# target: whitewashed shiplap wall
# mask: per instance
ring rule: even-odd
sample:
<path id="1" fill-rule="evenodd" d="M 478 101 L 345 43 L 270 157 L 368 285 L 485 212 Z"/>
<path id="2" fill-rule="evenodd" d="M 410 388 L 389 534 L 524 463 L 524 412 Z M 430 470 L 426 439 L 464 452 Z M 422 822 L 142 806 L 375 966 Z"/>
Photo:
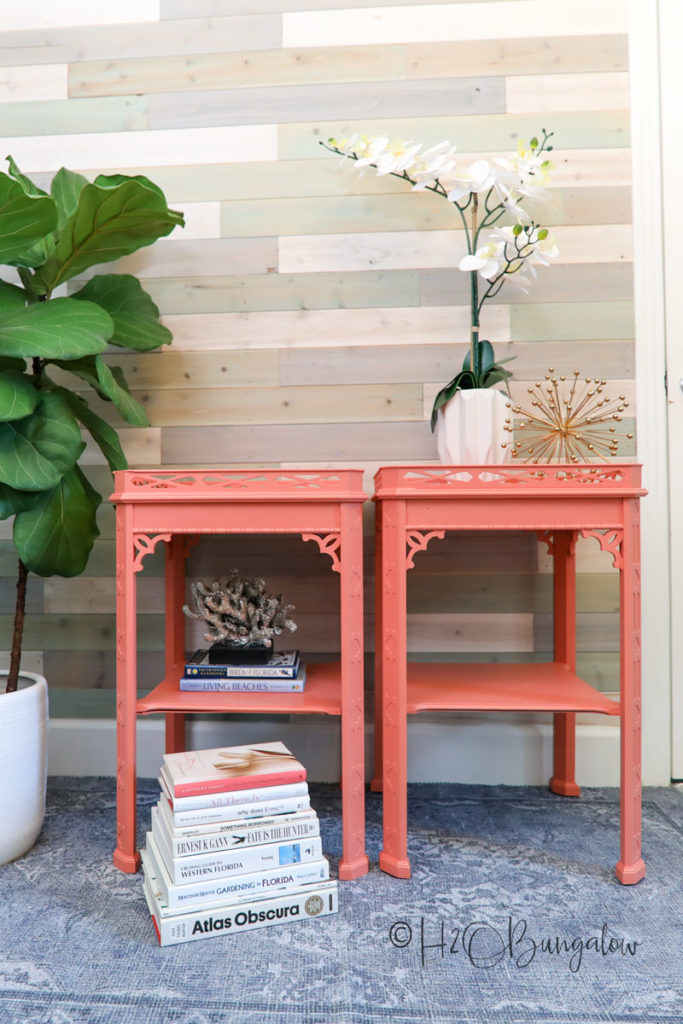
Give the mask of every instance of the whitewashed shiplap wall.
<path id="1" fill-rule="evenodd" d="M 187 215 L 187 229 L 119 263 L 142 278 L 175 335 L 174 345 L 160 353 L 111 356 L 124 367 L 154 426 L 146 431 L 123 428 L 124 443 L 132 465 L 351 465 L 365 468 L 368 487 L 379 463 L 435 460 L 435 447 L 427 422 L 434 394 L 459 366 L 467 339 L 467 281 L 455 268 L 463 244 L 452 209 L 432 195 L 411 195 L 397 179 L 357 175 L 319 147 L 319 140 L 362 130 L 432 142 L 454 140 L 464 158 L 503 152 L 545 127 L 555 131 L 556 160 L 550 217 L 562 254 L 527 297 L 505 291 L 486 313 L 485 327 L 500 356 L 515 355 L 515 397 L 550 367 L 608 378 L 612 391 L 634 396 L 626 4 L 614 0 L 473 0 L 395 5 L 373 0 L 117 0 L 116 4 L 65 0 L 55 7 L 30 1 L 4 13 L 0 37 L 0 148 L 43 184 L 63 164 L 91 176 L 109 170 L 148 174 Z M 522 658 L 546 656 L 551 644 L 549 561 L 534 539 L 519 537 L 450 538 L 419 556 L 409 590 L 410 645 L 422 657 Z M 51 681 L 53 714 L 97 715 L 113 709 L 113 514 L 107 506 L 101 513 L 102 532 L 86 574 L 76 580 L 31 581 L 26 666 L 43 666 Z M 273 538 L 239 544 L 226 538 L 195 549 L 189 573 L 211 577 L 233 567 L 264 575 L 299 608 L 298 644 L 308 653 L 330 654 L 337 648 L 336 579 L 313 545 Z M 609 691 L 617 686 L 617 582 L 606 557 L 587 542 L 579 550 L 579 662 L 585 675 Z M 155 553 L 140 580 L 140 682 L 155 682 L 162 641 L 161 556 Z M 1 620 L 5 648 L 10 634 L 14 564 L 8 524 L 0 524 Z M 372 509 L 367 508 L 368 646 L 372 643 Z M 109 475 L 95 451 L 89 456 L 93 481 L 109 494 Z"/>

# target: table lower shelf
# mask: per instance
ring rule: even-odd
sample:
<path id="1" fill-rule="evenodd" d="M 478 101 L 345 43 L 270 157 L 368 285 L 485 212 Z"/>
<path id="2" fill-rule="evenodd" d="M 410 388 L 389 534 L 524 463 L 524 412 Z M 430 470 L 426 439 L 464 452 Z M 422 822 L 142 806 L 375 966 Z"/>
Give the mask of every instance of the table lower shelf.
<path id="1" fill-rule="evenodd" d="M 408 664 L 407 685 L 407 714 L 414 714 L 423 711 L 458 710 L 495 711 L 595 712 L 610 715 L 620 715 L 620 703 L 607 697 L 560 663 L 422 663 L 412 662 Z"/>
<path id="2" fill-rule="evenodd" d="M 165 679 L 148 694 L 136 702 L 136 710 L 139 715 L 163 712 L 194 713 L 315 714 L 342 715 L 341 684 L 341 664 L 337 662 L 326 663 L 307 663 L 305 690 L 299 693 L 192 692 L 180 691 L 178 682 L 181 672 Z"/>

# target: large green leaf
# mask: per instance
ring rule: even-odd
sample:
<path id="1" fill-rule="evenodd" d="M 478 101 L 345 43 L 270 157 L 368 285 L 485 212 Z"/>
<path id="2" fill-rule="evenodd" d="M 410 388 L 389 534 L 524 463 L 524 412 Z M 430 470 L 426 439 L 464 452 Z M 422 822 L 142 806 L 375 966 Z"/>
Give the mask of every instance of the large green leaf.
<path id="1" fill-rule="evenodd" d="M 57 205 L 58 213 L 58 227 L 60 231 L 77 209 L 79 197 L 82 190 L 88 183 L 88 179 L 82 175 L 62 167 L 54 177 L 51 183 L 51 193 Z"/>
<path id="2" fill-rule="evenodd" d="M 88 431 L 101 450 L 112 471 L 128 468 L 128 463 L 124 453 L 116 430 L 93 411 L 82 397 L 61 387 L 55 387 L 54 392 L 62 396 L 76 417 Z"/>
<path id="3" fill-rule="evenodd" d="M 0 482 L 0 520 L 9 518 L 17 513 L 28 509 L 34 507 L 39 500 L 42 492 L 32 492 L 16 490 Z"/>
<path id="4" fill-rule="evenodd" d="M 23 308 L 26 304 L 27 296 L 23 289 L 4 280 L 0 280 L 0 313 L 10 312 L 17 309 Z"/>
<path id="5" fill-rule="evenodd" d="M 104 400 L 112 402 L 125 420 L 135 426 L 148 426 L 149 422 L 143 406 L 131 395 L 122 370 L 118 367 L 109 367 L 99 355 L 69 362 L 51 361 L 61 369 L 72 372 L 91 386 Z"/>
<path id="6" fill-rule="evenodd" d="M 25 193 L 30 196 L 46 196 L 48 193 L 36 185 L 27 175 L 23 174 L 12 156 L 8 154 L 7 158 L 8 164 L 8 174 L 21 185 Z"/>
<path id="7" fill-rule="evenodd" d="M 109 340 L 111 344 L 140 351 L 150 350 L 172 341 L 172 333 L 159 322 L 159 311 L 152 299 L 133 275 L 96 275 L 78 292 L 73 294 L 72 298 L 89 300 L 98 304 L 110 314 L 114 323 L 114 334 Z"/>
<path id="8" fill-rule="evenodd" d="M 17 420 L 29 415 L 34 411 L 40 399 L 40 394 L 34 386 L 30 377 L 15 370 L 0 371 L 0 421 L 8 421 Z"/>
<path id="9" fill-rule="evenodd" d="M 54 487 L 63 475 L 75 464 L 85 447 L 77 421 L 61 396 L 47 392 L 42 394 L 40 403 L 33 413 L 23 419 L 0 424 L 0 481 L 18 490 L 41 491 Z"/>
<path id="10" fill-rule="evenodd" d="M 24 267 L 32 267 L 40 264 L 34 262 L 36 254 L 35 246 L 49 233 L 57 226 L 57 209 L 53 200 L 47 196 L 33 196 L 27 194 L 21 184 L 0 171 L 0 263 Z"/>
<path id="11" fill-rule="evenodd" d="M 36 274 L 37 283 L 49 293 L 58 285 L 95 265 L 115 260 L 155 241 L 171 232 L 175 226 L 183 224 L 182 214 L 168 209 L 163 193 L 131 177 L 113 185 L 89 184 L 80 191 L 77 208 L 59 233 L 55 254 Z"/>
<path id="12" fill-rule="evenodd" d="M 86 566 L 93 543 L 99 533 L 96 521 L 96 511 L 102 499 L 89 483 L 80 468 L 76 466 L 65 474 L 54 489 L 41 495 L 34 508 L 17 514 L 14 523 L 14 543 L 20 558 L 30 571 L 42 576 L 58 575 L 70 577 L 80 574 Z"/>
<path id="13" fill-rule="evenodd" d="M 107 313 L 93 303 L 62 297 L 39 303 L 11 312 L 0 319 L 0 350 L 4 355 L 53 359 L 73 359 L 103 351 L 109 338 L 113 332 L 113 322 Z"/>

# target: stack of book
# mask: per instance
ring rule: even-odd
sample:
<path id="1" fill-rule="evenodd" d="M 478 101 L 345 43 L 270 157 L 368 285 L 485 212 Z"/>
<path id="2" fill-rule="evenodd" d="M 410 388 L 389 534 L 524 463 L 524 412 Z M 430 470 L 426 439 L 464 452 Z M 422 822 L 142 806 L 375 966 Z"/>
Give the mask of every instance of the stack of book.
<path id="1" fill-rule="evenodd" d="M 337 909 L 337 881 L 329 879 L 329 865 L 322 853 L 318 816 L 311 806 L 305 769 L 281 741 L 256 745 L 166 754 L 160 772 L 161 797 L 153 809 L 151 825 L 142 854 L 144 892 L 161 946 L 335 913 Z"/>
<path id="2" fill-rule="evenodd" d="M 265 664 L 210 664 L 208 658 L 208 651 L 199 649 L 184 666 L 184 674 L 180 680 L 180 691 L 262 692 L 300 692 L 304 691 L 306 672 L 298 650 L 273 652 Z"/>

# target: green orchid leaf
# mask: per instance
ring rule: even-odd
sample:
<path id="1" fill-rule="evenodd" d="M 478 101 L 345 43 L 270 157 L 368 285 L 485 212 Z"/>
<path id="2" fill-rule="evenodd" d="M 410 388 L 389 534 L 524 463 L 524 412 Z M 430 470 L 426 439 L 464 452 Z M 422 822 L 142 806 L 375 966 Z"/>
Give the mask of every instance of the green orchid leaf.
<path id="1" fill-rule="evenodd" d="M 57 209 L 55 203 L 49 196 L 41 195 L 35 196 L 27 194 L 22 185 L 4 173 L 0 172 L 0 263 L 21 267 L 32 267 L 41 265 L 36 261 L 40 254 L 41 244 L 45 236 L 55 229 L 57 223 Z"/>
<path id="2" fill-rule="evenodd" d="M 493 365 L 482 377 L 482 387 L 487 388 L 501 382 L 505 382 L 512 377 L 512 373 L 504 369 L 498 365 Z"/>
<path id="3" fill-rule="evenodd" d="M 41 401 L 34 412 L 23 419 L 0 423 L 0 482 L 18 490 L 41 491 L 54 487 L 65 473 L 73 467 L 85 448 L 78 423 L 67 405 L 60 396 L 46 392 L 41 394 Z"/>
<path id="4" fill-rule="evenodd" d="M 451 399 L 457 390 L 462 389 L 472 389 L 477 386 L 475 376 L 468 370 L 461 370 L 447 385 L 438 392 L 435 398 L 432 410 L 431 419 L 431 430 L 434 431 L 437 423 L 437 416 L 439 409 Z"/>
<path id="5" fill-rule="evenodd" d="M 0 280 L 0 315 L 14 310 L 24 308 L 27 297 L 23 289 L 4 280 Z"/>
<path id="6" fill-rule="evenodd" d="M 160 323 L 158 307 L 133 275 L 112 275 L 96 275 L 78 292 L 71 296 L 76 299 L 85 299 L 96 303 L 109 313 L 114 323 L 114 333 L 109 340 L 111 344 L 140 351 L 150 350 L 172 341 L 172 333 Z"/>
<path id="7" fill-rule="evenodd" d="M 96 513 L 102 498 L 92 487 L 77 465 L 67 472 L 53 489 L 42 494 L 33 508 L 17 514 L 14 523 L 14 543 L 20 558 L 29 570 L 42 576 L 60 575 L 70 577 L 80 574 L 85 568 L 94 541 L 99 535 L 96 519 Z"/>
<path id="8" fill-rule="evenodd" d="M 118 435 L 115 429 L 93 411 L 82 397 L 61 387 L 54 387 L 53 392 L 61 396 L 69 406 L 73 414 L 88 431 L 102 452 L 109 466 L 112 471 L 128 468 L 128 463 L 120 443 Z"/>
<path id="9" fill-rule="evenodd" d="M 62 229 L 68 220 L 76 211 L 80 194 L 83 188 L 89 184 L 88 179 L 82 175 L 62 167 L 56 174 L 51 183 L 51 192 L 57 206 L 58 214 L 58 230 Z"/>
<path id="10" fill-rule="evenodd" d="M 108 339 L 113 332 L 113 323 L 108 314 L 93 303 L 63 297 L 39 303 L 12 312 L 0 319 L 0 350 L 5 355 L 54 359 L 75 359 L 105 350 Z"/>
<path id="11" fill-rule="evenodd" d="M 34 386 L 30 377 L 15 370 L 11 369 L 0 372 L 0 421 L 11 421 L 21 419 L 33 412 L 40 400 L 40 393 Z"/>
<path id="12" fill-rule="evenodd" d="M 7 519 L 20 512 L 34 507 L 42 492 L 31 492 L 16 490 L 0 482 L 0 520 Z"/>
<path id="13" fill-rule="evenodd" d="M 55 254 L 37 273 L 38 283 L 50 293 L 57 285 L 83 272 L 94 265 L 116 260 L 156 241 L 184 223 L 182 214 L 168 209 L 165 198 L 159 189 L 149 187 L 134 177 L 109 187 L 92 183 L 83 187 L 79 194 L 77 208 L 59 233 Z"/>
<path id="14" fill-rule="evenodd" d="M 480 371 L 482 374 L 493 366 L 496 362 L 493 347 L 489 341 L 482 339 L 479 343 L 479 359 Z"/>

